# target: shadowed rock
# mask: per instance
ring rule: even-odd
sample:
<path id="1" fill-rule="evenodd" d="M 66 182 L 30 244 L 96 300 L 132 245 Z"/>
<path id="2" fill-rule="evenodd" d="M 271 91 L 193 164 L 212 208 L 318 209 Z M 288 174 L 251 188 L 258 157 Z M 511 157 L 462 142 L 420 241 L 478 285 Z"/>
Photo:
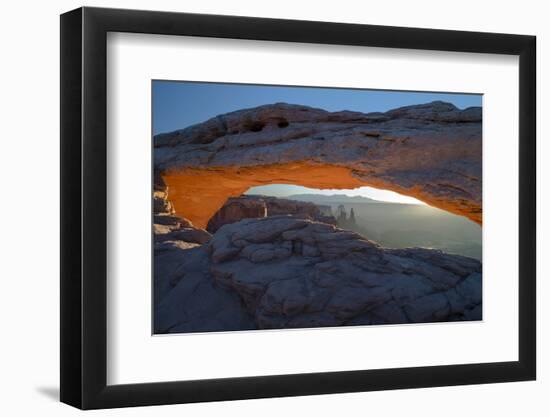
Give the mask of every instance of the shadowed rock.
<path id="1" fill-rule="evenodd" d="M 205 246 L 190 249 L 174 248 L 162 258 L 154 258 L 159 269 L 155 275 L 156 294 L 155 327 L 157 332 L 207 331 L 353 325 L 410 323 L 481 319 L 481 263 L 476 260 L 435 250 L 417 248 L 403 249 L 383 248 L 355 233 L 337 228 L 333 225 L 287 216 L 276 216 L 259 219 L 248 219 L 222 226 Z"/>
<path id="2" fill-rule="evenodd" d="M 230 198 L 224 205 L 209 221 L 206 229 L 212 234 L 225 224 L 233 223 L 240 220 L 248 218 L 259 218 L 278 215 L 289 215 L 306 218 L 327 223 L 336 224 L 336 219 L 331 215 L 325 214 L 331 212 L 330 206 L 319 206 L 310 202 L 305 202 L 294 200 L 265 196 L 252 195 L 242 195 L 244 196 Z"/>

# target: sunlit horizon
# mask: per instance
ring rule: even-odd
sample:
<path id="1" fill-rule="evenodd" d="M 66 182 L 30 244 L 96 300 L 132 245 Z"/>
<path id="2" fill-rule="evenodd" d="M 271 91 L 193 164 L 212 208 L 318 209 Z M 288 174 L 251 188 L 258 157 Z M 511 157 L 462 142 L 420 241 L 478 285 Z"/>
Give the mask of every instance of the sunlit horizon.
<path id="1" fill-rule="evenodd" d="M 363 197 L 382 202 L 405 204 L 426 205 L 426 203 L 412 197 L 402 195 L 393 191 L 383 190 L 365 186 L 353 189 L 316 189 L 300 186 L 288 184 L 269 184 L 271 185 L 259 186 L 250 188 L 245 194 L 257 194 L 283 198 L 299 194 L 313 194 L 329 196 L 338 195 L 344 195 L 350 197 Z"/>

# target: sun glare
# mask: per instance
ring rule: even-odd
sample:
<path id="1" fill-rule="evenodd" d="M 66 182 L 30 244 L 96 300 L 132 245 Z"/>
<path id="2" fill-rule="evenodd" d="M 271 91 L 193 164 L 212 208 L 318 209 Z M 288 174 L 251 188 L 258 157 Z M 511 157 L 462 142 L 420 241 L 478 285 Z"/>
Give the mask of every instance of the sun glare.
<path id="1" fill-rule="evenodd" d="M 371 187 L 362 187 L 354 189 L 314 189 L 300 186 L 285 184 L 273 184 L 271 185 L 259 186 L 250 188 L 245 194 L 258 194 L 283 198 L 298 194 L 338 195 L 345 195 L 350 197 L 354 197 L 358 196 L 384 202 L 404 204 L 408 204 L 425 205 L 425 203 L 412 197 L 402 195 L 393 191 L 376 189 Z"/>

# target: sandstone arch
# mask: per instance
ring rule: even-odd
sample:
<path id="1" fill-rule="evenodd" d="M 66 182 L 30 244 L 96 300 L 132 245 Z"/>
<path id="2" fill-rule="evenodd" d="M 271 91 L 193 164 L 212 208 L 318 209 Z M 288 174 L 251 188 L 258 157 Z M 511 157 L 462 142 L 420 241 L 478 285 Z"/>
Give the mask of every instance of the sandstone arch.
<path id="1" fill-rule="evenodd" d="M 155 172 L 167 185 L 169 198 L 177 214 L 191 221 L 195 226 L 204 228 L 209 220 L 229 197 L 240 195 L 253 186 L 277 183 L 295 184 L 315 188 L 347 189 L 368 186 L 386 189 L 417 198 L 431 205 L 468 218 L 481 225 L 482 221 L 481 186 L 482 140 L 481 108 L 476 107 L 460 110 L 450 103 L 434 102 L 426 104 L 400 108 L 383 113 L 331 112 L 304 106 L 281 103 L 228 113 L 179 131 L 157 135 L 154 139 Z"/>

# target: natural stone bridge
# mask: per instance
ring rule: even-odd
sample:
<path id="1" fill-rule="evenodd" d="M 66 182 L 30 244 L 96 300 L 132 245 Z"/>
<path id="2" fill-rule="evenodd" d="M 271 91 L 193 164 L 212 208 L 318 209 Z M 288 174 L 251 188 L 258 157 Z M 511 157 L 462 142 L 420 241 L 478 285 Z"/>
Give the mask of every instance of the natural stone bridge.
<path id="1" fill-rule="evenodd" d="M 427 104 L 404 107 L 383 113 L 331 112 L 309 107 L 281 103 L 228 113 L 182 130 L 154 136 L 154 162 L 157 179 L 163 179 L 168 188 L 168 197 L 178 216 L 188 219 L 197 227 L 205 228 L 209 220 L 223 205 L 229 197 L 241 195 L 251 187 L 269 184 L 291 184 L 322 189 L 349 189 L 366 186 L 390 190 L 419 199 L 432 206 L 466 217 L 482 225 L 482 114 L 479 106 L 460 110 L 450 103 L 434 102 Z"/>

